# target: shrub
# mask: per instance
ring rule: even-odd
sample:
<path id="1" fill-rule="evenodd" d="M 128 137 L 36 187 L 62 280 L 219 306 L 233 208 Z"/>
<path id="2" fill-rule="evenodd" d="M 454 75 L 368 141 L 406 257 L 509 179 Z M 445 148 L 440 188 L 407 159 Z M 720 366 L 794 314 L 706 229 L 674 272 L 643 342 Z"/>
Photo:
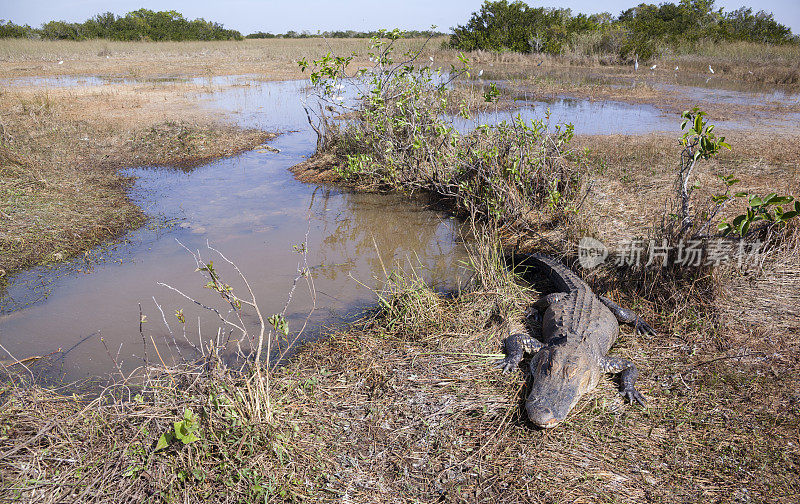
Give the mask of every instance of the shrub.
<path id="1" fill-rule="evenodd" d="M 665 45 L 673 49 L 682 44 L 695 44 L 702 39 L 736 41 L 749 41 L 776 44 L 798 43 L 798 38 L 792 36 L 790 29 L 774 20 L 773 14 L 763 11 L 753 14 L 751 9 L 744 7 L 729 13 L 714 9 L 714 0 L 681 0 L 677 3 L 643 4 L 625 10 L 616 18 L 607 12 L 589 16 L 582 14 L 573 15 L 569 9 L 533 8 L 520 1 L 485 1 L 466 24 L 455 27 L 449 43 L 452 47 L 464 50 L 510 50 L 520 52 L 539 52 L 558 54 L 568 48 L 582 52 L 613 52 L 623 59 L 637 58 L 646 60 L 658 55 L 661 47 Z M 596 44 L 586 44 L 586 40 L 595 40 Z"/>

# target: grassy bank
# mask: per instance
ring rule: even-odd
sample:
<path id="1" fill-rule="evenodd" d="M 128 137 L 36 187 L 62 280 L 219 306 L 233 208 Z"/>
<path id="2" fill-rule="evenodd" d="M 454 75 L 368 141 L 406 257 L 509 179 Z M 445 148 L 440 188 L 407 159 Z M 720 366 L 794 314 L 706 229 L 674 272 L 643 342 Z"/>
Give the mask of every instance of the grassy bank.
<path id="1" fill-rule="evenodd" d="M 0 110 L 3 137 L 0 146 L 0 269 L 4 276 L 33 265 L 63 260 L 141 225 L 145 219 L 141 210 L 128 200 L 126 192 L 133 180 L 118 173 L 120 168 L 143 166 L 167 166 L 186 169 L 251 148 L 273 137 L 267 132 L 243 130 L 226 123 L 213 112 L 197 107 L 194 96 L 201 89 L 185 84 L 100 85 L 75 88 L 52 88 L 24 87 L 3 89 Z"/>
<path id="2" fill-rule="evenodd" d="M 370 66 L 365 55 L 370 39 L 272 39 L 214 42 L 119 42 L 102 40 L 80 41 L 49 41 L 14 39 L 0 39 L 0 75 L 5 77 L 76 75 L 127 78 L 147 78 L 171 76 L 205 76 L 253 74 L 276 80 L 303 77 L 295 63 L 299 58 L 314 59 L 327 52 L 340 55 L 359 53 L 352 65 L 362 67 Z M 657 64 L 655 75 L 669 81 L 677 65 L 679 75 L 709 75 L 708 66 L 713 66 L 716 77 L 756 85 L 776 85 L 796 90 L 800 84 L 800 47 L 738 42 L 734 43 L 702 43 L 696 47 L 667 52 L 648 63 L 647 67 Z M 476 68 L 501 74 L 536 75 L 550 69 L 575 67 L 604 70 L 613 72 L 632 71 L 632 62 L 622 61 L 617 54 L 597 52 L 589 40 L 582 46 L 576 47 L 558 55 L 479 51 L 465 53 Z M 446 37 L 429 41 L 422 57 L 434 56 L 435 64 L 448 68 L 451 63 L 457 63 L 458 52 L 441 46 Z M 418 47 L 424 42 L 420 39 L 410 39 L 397 42 L 399 50 Z M 643 64 L 642 74 L 647 70 Z"/>
<path id="3" fill-rule="evenodd" d="M 271 80 L 302 78 L 295 62 L 304 57 L 311 59 L 330 51 L 336 54 L 349 54 L 354 51 L 363 54 L 369 43 L 369 39 L 334 39 L 308 38 L 304 39 L 261 39 L 238 41 L 134 42 L 120 42 L 103 40 L 77 41 L 51 41 L 16 39 L 0 39 L 0 75 L 7 77 L 28 76 L 85 75 L 110 77 L 144 78 L 170 76 L 260 75 Z M 417 45 L 419 40 L 403 41 L 404 45 Z M 368 64 L 367 58 L 360 58 L 359 63 Z"/>
<path id="4" fill-rule="evenodd" d="M 646 414 L 631 423 L 616 419 L 613 434 L 591 420 L 599 402 L 586 402 L 570 432 L 536 437 L 535 468 L 486 454 L 486 463 L 477 469 L 473 500 L 499 498 L 479 493 L 511 479 L 507 492 L 519 492 L 512 500 L 609 502 L 623 494 L 627 500 L 648 501 L 696 500 L 728 503 L 749 499 L 773 503 L 798 492 L 798 412 L 792 382 L 797 373 L 800 285 L 797 222 L 767 239 L 768 248 L 755 269 L 744 270 L 728 264 L 686 272 L 607 266 L 580 272 L 595 289 L 623 302 L 657 325 L 658 337 L 623 338 L 622 348 L 633 361 L 649 365 L 650 395 L 657 395 Z M 666 226 L 675 196 L 676 172 L 682 149 L 673 136 L 622 136 L 565 138 L 534 125 L 506 124 L 461 135 L 436 122 L 436 109 L 422 99 L 415 103 L 415 86 L 425 88 L 425 81 L 408 80 L 380 90 L 398 99 L 398 106 L 378 100 L 368 102 L 358 124 L 332 129 L 320 156 L 296 168 L 300 178 L 343 180 L 356 187 L 433 192 L 449 210 L 499 223 L 501 243 L 509 250 L 554 252 L 573 265 L 579 237 L 592 235 L 618 251 L 627 239 L 671 237 Z M 736 174 L 738 191 L 765 194 L 773 191 L 796 196 L 800 190 L 796 136 L 744 132 L 726 136 L 734 149 L 711 158 L 695 174 L 692 200 L 702 221 L 708 214 L 701 211 L 722 188 L 719 176 Z M 725 208 L 717 218 L 730 219 L 747 208 L 742 200 Z M 511 433 L 499 443 L 525 458 Z M 485 427 L 480 438 L 493 441 L 504 429 Z M 773 475 L 755 476 L 754 467 L 773 467 Z M 563 459 L 544 453 L 549 443 L 556 445 Z M 647 425 L 647 433 L 632 434 L 641 423 Z M 666 469 L 656 478 L 652 467 Z M 484 444 L 471 448 L 485 454 Z M 557 493 L 566 486 L 576 493 Z M 601 409 L 616 410 L 606 402 Z M 651 437 L 662 431 L 660 442 Z"/>
<path id="5" fill-rule="evenodd" d="M 269 425 L 254 420 L 248 406 L 252 392 L 244 377 L 212 360 L 185 369 L 148 368 L 103 390 L 101 399 L 70 397 L 21 385 L 20 378 L 3 382 L 0 416 L 0 497 L 13 501 L 150 502 L 341 502 L 343 498 L 361 502 L 653 502 L 698 501 L 721 502 L 783 502 L 799 494 L 800 451 L 797 444 L 797 341 L 753 339 L 743 348 L 721 349 L 700 323 L 684 331 L 639 337 L 626 329 L 613 353 L 635 361 L 641 370 L 639 387 L 650 401 L 646 410 L 623 403 L 609 378 L 580 403 L 562 426 L 552 431 L 537 431 L 528 424 L 522 405 L 526 384 L 519 374 L 504 375 L 492 366 L 501 338 L 522 321 L 522 312 L 539 293 L 520 286 L 485 244 L 474 257 L 476 281 L 457 298 L 444 298 L 410 277 L 393 277 L 384 305 L 348 330 L 308 346 L 270 377 L 273 421 Z M 158 450 L 160 436 L 174 431 L 176 421 L 197 439 L 184 444 L 176 438 Z"/>

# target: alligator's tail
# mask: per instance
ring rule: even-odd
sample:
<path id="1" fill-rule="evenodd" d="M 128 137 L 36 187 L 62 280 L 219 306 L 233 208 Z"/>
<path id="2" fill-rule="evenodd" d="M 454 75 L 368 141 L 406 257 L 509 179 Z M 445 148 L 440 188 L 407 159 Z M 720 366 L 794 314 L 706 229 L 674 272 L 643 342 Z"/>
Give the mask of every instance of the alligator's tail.
<path id="1" fill-rule="evenodd" d="M 572 291 L 580 288 L 586 286 L 585 282 L 575 273 L 558 259 L 544 254 L 536 253 L 528 256 L 529 260 L 542 268 L 559 291 L 566 292 Z"/>

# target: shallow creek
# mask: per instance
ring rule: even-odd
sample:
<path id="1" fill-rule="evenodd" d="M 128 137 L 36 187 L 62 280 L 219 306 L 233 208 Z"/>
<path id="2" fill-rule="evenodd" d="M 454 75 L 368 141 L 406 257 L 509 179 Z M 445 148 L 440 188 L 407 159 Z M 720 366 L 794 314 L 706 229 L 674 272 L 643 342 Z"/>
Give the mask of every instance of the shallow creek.
<path id="1" fill-rule="evenodd" d="M 426 207 L 423 202 L 398 195 L 357 194 L 333 188 L 299 183 L 287 169 L 313 153 L 315 142 L 302 105 L 308 98 L 305 82 L 266 82 L 240 77 L 215 78 L 207 87 L 222 90 L 202 95 L 204 105 L 225 111 L 240 125 L 283 133 L 269 144 L 281 152 L 260 149 L 208 164 L 189 173 L 157 168 L 131 170 L 138 179 L 131 196 L 153 217 L 151 224 L 124 237 L 119 243 L 94 250 L 85 257 L 51 268 L 36 268 L 15 276 L 0 304 L 0 344 L 17 359 L 60 351 L 59 363 L 48 378 L 68 381 L 110 372 L 113 358 L 125 369 L 141 364 L 145 352 L 139 329 L 139 304 L 147 322 L 142 325 L 151 361 L 155 361 L 154 343 L 164 361 L 197 357 L 192 345 L 218 338 L 219 318 L 158 283 L 167 284 L 210 306 L 222 307 L 218 297 L 207 289 L 188 250 L 199 251 L 205 261 L 211 260 L 241 297 L 245 297 L 244 285 L 207 244 L 221 251 L 244 272 L 265 315 L 282 312 L 302 258 L 294 247 L 306 242 L 314 286 L 313 295 L 302 280 L 294 293 L 286 317 L 293 335 L 307 322 L 304 339 L 316 337 L 325 326 L 352 319 L 362 309 L 376 302 L 374 290 L 394 267 L 404 267 L 444 291 L 456 291 L 468 276 L 463 264 L 468 260 L 456 220 Z M 578 134 L 640 133 L 675 130 L 676 121 L 650 106 L 565 99 L 546 103 L 529 103 L 521 112 L 526 119 L 542 118 L 549 108 L 552 123 L 572 121 Z M 477 123 L 490 123 L 509 118 L 514 111 L 479 115 Z M 99 85 L 91 79 L 80 82 L 65 81 L 65 85 Z M 472 128 L 476 122 L 455 121 L 460 130 Z M 182 309 L 186 321 L 184 329 L 174 313 Z M 252 326 L 256 322 L 252 316 L 243 321 Z"/>
<path id="2" fill-rule="evenodd" d="M 398 263 L 444 291 L 455 290 L 464 276 L 465 250 L 461 243 L 457 221 L 428 208 L 421 202 L 397 195 L 359 194 L 297 182 L 287 169 L 313 152 L 316 136 L 309 130 L 302 104 L 305 82 L 262 82 L 230 87 L 202 98 L 208 106 L 228 111 L 239 124 L 283 133 L 270 143 L 280 153 L 256 150 L 208 164 L 189 173 L 156 168 L 131 170 L 138 178 L 132 197 L 153 217 L 151 225 L 128 235 L 119 243 L 53 269 L 36 268 L 16 276 L 1 302 L 4 314 L 0 316 L 0 342 L 16 359 L 58 351 L 68 352 L 56 371 L 64 381 L 105 374 L 113 369 L 109 353 L 126 368 L 141 364 L 144 353 L 139 327 L 139 302 L 147 319 L 143 327 L 149 349 L 148 360 L 159 362 L 151 343 L 158 343 L 162 359 L 192 358 L 194 350 L 185 340 L 175 310 L 184 309 L 187 336 L 194 345 L 198 344 L 198 318 L 203 341 L 217 338 L 218 318 L 157 283 L 169 284 L 209 306 L 223 307 L 216 295 L 206 288 L 191 255 L 182 247 L 201 252 L 204 261 L 211 260 L 242 298 L 247 292 L 234 271 L 206 247 L 207 242 L 234 261 L 249 281 L 265 316 L 282 311 L 302 258 L 294 247 L 307 241 L 308 265 L 312 271 L 315 297 L 302 280 L 298 285 L 286 315 L 291 332 L 299 330 L 314 305 L 305 334 L 313 338 L 323 325 L 352 318 L 361 308 L 375 303 L 374 289 Z M 176 340 L 169 335 L 155 301 L 161 305 Z M 249 316 L 244 322 L 252 326 L 256 321 Z"/>

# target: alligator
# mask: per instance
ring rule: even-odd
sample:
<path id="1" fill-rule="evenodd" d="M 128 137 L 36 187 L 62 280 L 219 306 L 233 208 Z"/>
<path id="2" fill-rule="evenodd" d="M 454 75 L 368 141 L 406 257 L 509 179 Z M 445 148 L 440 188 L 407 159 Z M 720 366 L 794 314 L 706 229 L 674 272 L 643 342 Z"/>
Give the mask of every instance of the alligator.
<path id="1" fill-rule="evenodd" d="M 634 364 L 627 360 L 606 355 L 619 336 L 619 322 L 632 324 L 639 334 L 656 334 L 651 326 L 630 310 L 621 307 L 606 297 L 596 295 L 580 277 L 557 259 L 541 254 L 532 254 L 524 257 L 523 264 L 530 262 L 544 271 L 558 291 L 543 297 L 532 305 L 534 314 L 543 309 L 541 339 L 536 339 L 526 332 L 514 332 L 504 340 L 505 358 L 496 362 L 505 374 L 518 366 L 526 353 L 533 354 L 530 363 L 531 384 L 526 406 L 529 420 L 538 427 L 548 429 L 562 422 L 581 397 L 596 386 L 603 373 L 620 373 L 620 392 L 625 399 L 645 406 L 646 400 L 635 387 L 638 372 Z"/>

